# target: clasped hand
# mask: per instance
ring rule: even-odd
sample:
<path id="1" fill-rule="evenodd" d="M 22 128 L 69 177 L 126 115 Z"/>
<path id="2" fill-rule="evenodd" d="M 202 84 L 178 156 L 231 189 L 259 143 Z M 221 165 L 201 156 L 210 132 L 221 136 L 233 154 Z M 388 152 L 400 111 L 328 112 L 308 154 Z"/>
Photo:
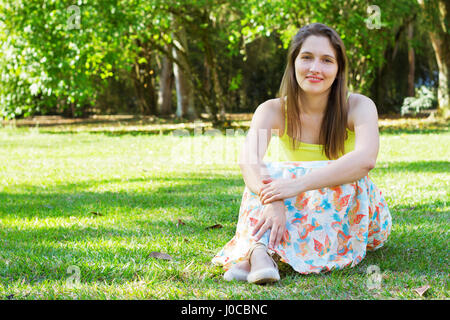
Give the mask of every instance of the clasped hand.
<path id="1" fill-rule="evenodd" d="M 270 234 L 268 248 L 272 249 L 280 244 L 283 239 L 285 233 L 286 227 L 286 218 L 284 202 L 282 201 L 276 201 L 264 207 L 263 211 L 260 218 L 258 222 L 255 226 L 252 235 L 257 242 L 270 228 Z"/>
<path id="2" fill-rule="evenodd" d="M 260 200 L 263 205 L 273 202 L 273 201 L 282 200 L 293 197 L 299 194 L 298 180 L 292 179 L 278 179 L 274 180 L 270 179 L 263 180 L 264 184 L 259 193 Z"/>
<path id="3" fill-rule="evenodd" d="M 252 234 L 256 242 L 263 236 L 266 231 L 270 229 L 270 238 L 268 247 L 272 249 L 280 244 L 284 237 L 286 229 L 286 216 L 285 212 L 284 199 L 296 196 L 298 193 L 298 184 L 292 179 L 279 179 L 275 180 L 267 179 L 263 181 L 264 185 L 259 192 L 260 201 L 265 207 L 261 217 L 255 227 Z"/>

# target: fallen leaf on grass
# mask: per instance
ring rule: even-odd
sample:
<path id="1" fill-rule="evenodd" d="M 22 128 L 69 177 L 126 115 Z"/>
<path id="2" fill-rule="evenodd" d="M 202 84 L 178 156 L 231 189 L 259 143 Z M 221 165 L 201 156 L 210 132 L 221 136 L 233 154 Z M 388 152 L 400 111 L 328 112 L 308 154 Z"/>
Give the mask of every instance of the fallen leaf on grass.
<path id="1" fill-rule="evenodd" d="M 423 296 L 427 291 L 430 287 L 429 285 L 427 285 L 417 288 L 415 288 L 414 291 L 421 296 Z"/>
<path id="2" fill-rule="evenodd" d="M 92 211 L 90 213 L 94 215 L 101 216 L 102 216 L 104 215 L 98 212 Z"/>
<path id="3" fill-rule="evenodd" d="M 149 255 L 150 258 L 153 258 L 165 260 L 173 260 L 173 258 L 169 255 L 165 253 L 157 252 L 151 252 Z"/>
<path id="4" fill-rule="evenodd" d="M 206 229 L 217 229 L 222 228 L 224 227 L 220 224 L 216 224 L 205 228 Z"/>
<path id="5" fill-rule="evenodd" d="M 185 223 L 180 219 L 178 219 L 176 226 L 179 227 L 181 225 L 185 225 Z"/>

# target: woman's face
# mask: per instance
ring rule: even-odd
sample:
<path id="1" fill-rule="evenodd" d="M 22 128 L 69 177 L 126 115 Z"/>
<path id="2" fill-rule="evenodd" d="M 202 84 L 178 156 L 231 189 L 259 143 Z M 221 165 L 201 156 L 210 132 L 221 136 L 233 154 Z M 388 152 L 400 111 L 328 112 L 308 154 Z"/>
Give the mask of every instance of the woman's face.
<path id="1" fill-rule="evenodd" d="M 335 51 L 327 37 L 311 35 L 305 40 L 295 61 L 295 73 L 298 84 L 305 93 L 314 94 L 321 94 L 327 92 L 331 87 L 336 77 L 338 70 L 338 63 L 336 57 Z"/>

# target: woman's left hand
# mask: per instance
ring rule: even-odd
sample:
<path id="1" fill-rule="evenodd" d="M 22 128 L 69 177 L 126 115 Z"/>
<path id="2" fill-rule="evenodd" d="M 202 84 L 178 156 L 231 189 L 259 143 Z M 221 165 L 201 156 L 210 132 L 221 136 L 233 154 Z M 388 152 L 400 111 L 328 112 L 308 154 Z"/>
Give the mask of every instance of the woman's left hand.
<path id="1" fill-rule="evenodd" d="M 283 179 L 270 180 L 272 179 L 263 180 L 264 185 L 260 188 L 259 196 L 262 204 L 264 205 L 272 202 L 278 200 L 282 200 L 293 197 L 298 195 L 301 191 L 299 187 L 299 181 L 296 179 L 289 179 L 281 178 Z"/>

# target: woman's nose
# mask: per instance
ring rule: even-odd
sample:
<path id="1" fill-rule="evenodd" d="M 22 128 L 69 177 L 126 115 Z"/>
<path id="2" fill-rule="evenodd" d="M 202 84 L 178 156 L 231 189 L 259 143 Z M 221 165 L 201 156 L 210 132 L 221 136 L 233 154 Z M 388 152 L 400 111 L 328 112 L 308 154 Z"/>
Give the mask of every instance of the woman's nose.
<path id="1" fill-rule="evenodd" d="M 318 60 L 314 59 L 314 60 L 310 66 L 310 70 L 308 71 L 313 72 L 317 72 L 319 71 L 318 66 Z"/>

